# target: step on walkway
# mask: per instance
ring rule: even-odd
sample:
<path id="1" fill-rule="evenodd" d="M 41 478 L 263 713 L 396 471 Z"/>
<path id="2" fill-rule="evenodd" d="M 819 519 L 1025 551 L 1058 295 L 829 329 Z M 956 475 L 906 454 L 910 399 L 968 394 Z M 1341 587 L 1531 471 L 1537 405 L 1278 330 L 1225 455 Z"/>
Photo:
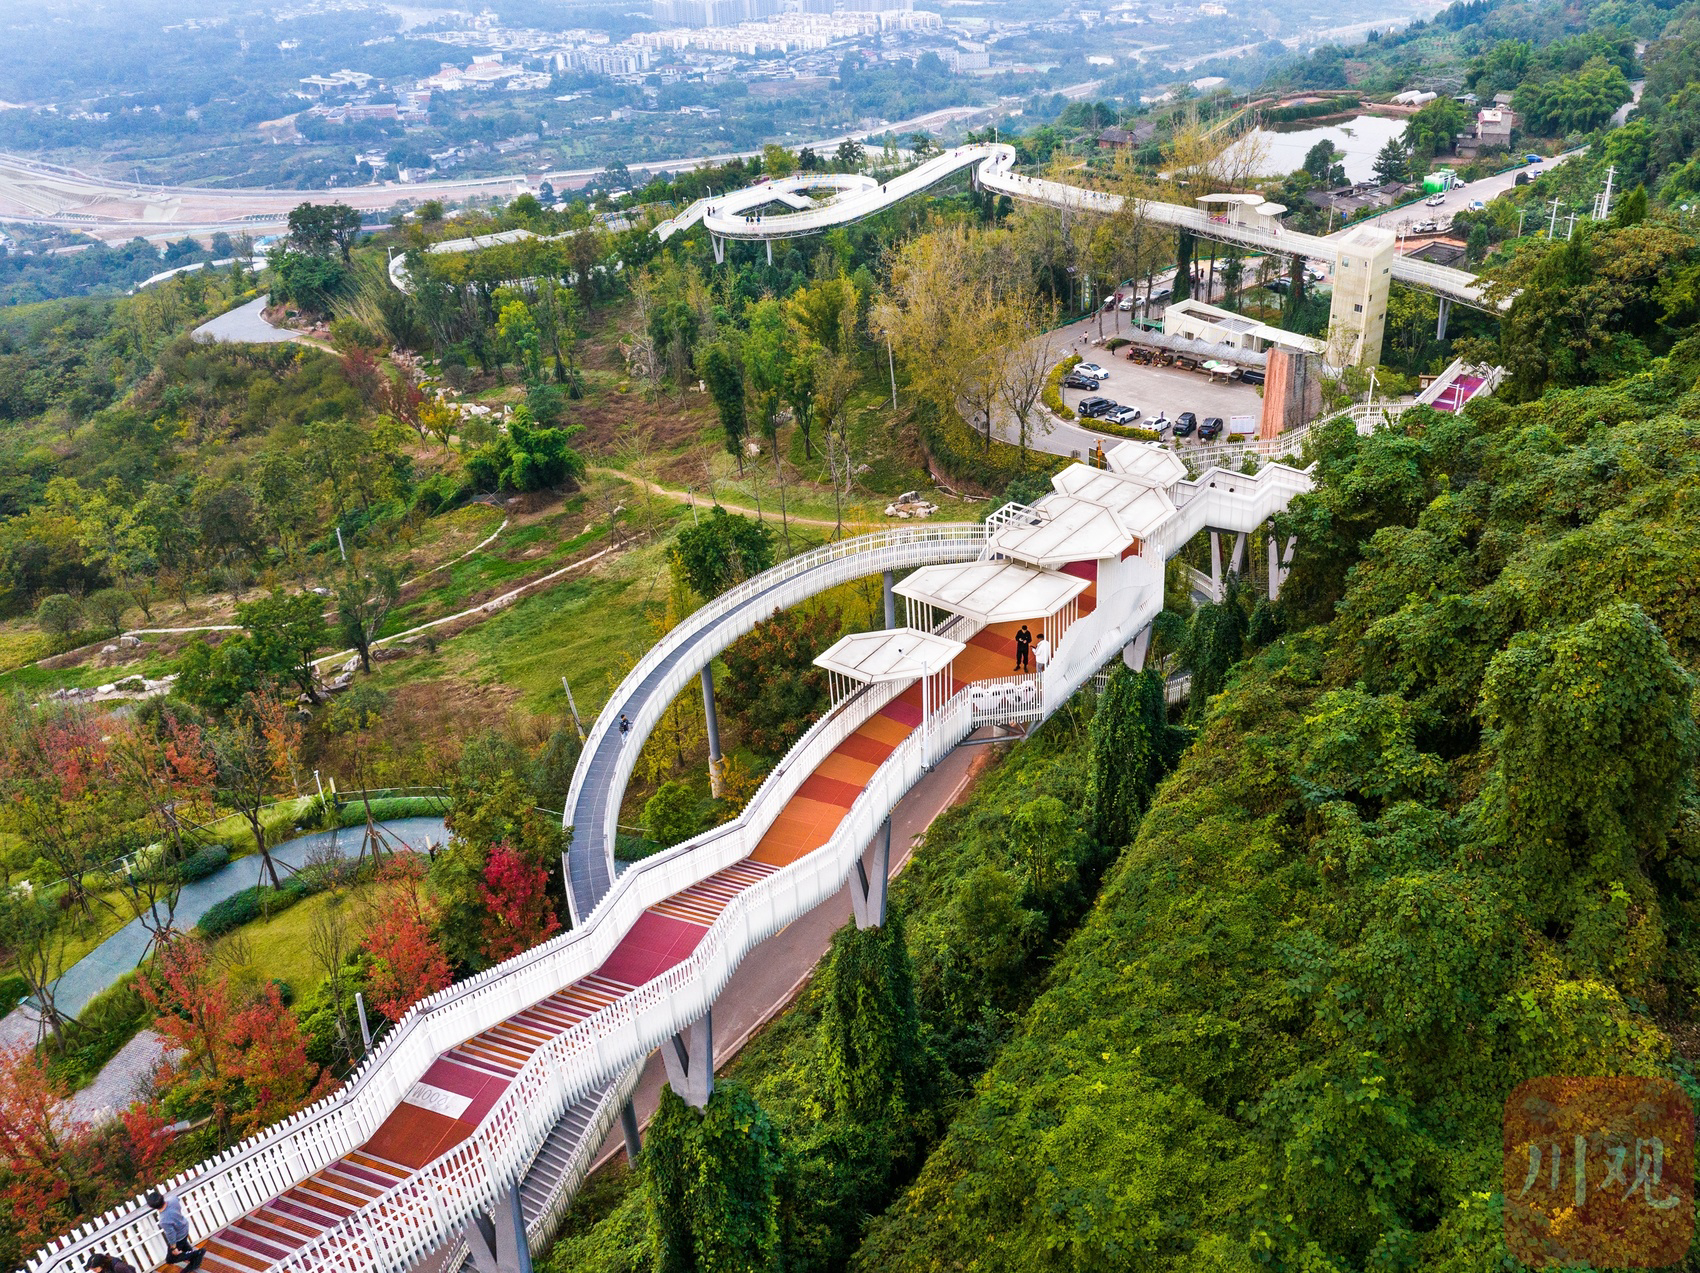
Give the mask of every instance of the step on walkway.
<path id="1" fill-rule="evenodd" d="M 712 923 L 736 896 L 762 879 L 826 844 L 878 767 L 921 722 L 920 685 L 911 684 L 828 755 L 783 808 L 750 856 L 646 909 L 598 971 L 445 1052 L 364 1146 L 213 1235 L 206 1243 L 205 1273 L 260 1273 L 471 1136 L 531 1055 L 546 1041 L 689 957 Z M 1018 622 L 990 625 L 973 636 L 953 663 L 953 693 L 972 682 L 1012 675 Z M 1080 613 L 1090 613 L 1093 589 L 1080 598 Z"/>

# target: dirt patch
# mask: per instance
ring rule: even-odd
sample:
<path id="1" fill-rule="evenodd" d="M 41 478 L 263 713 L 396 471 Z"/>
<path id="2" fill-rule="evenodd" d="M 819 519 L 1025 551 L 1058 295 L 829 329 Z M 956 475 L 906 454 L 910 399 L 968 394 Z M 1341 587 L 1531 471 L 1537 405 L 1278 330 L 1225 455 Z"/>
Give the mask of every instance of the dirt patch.
<path id="1" fill-rule="evenodd" d="M 706 394 L 687 392 L 682 405 L 673 394 L 649 395 L 636 390 L 626 394 L 613 393 L 592 395 L 578 403 L 574 422 L 583 424 L 586 431 L 578 444 L 584 453 L 598 457 L 615 456 L 623 450 L 621 439 L 631 433 L 649 454 L 666 454 L 694 446 L 702 431 L 716 422 L 715 412 Z"/>

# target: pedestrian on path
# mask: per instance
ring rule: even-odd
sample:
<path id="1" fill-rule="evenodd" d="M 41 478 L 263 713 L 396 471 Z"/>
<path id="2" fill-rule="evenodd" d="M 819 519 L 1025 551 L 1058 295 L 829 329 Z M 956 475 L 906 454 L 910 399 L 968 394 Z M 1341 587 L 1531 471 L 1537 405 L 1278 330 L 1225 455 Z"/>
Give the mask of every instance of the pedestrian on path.
<path id="1" fill-rule="evenodd" d="M 1015 635 L 1016 653 L 1015 671 L 1030 670 L 1029 656 L 1032 639 L 1031 632 L 1024 623 Z"/>
<path id="2" fill-rule="evenodd" d="M 83 1268 L 98 1273 L 136 1273 L 135 1269 L 128 1262 L 104 1253 L 98 1252 L 89 1256 Z"/>
<path id="3" fill-rule="evenodd" d="M 1051 645 L 1048 636 L 1042 636 L 1032 652 L 1037 672 L 1043 673 L 1051 657 Z"/>
<path id="4" fill-rule="evenodd" d="M 154 1211 L 167 1245 L 167 1253 L 164 1262 L 168 1264 L 184 1264 L 185 1273 L 190 1273 L 199 1268 L 205 1257 L 205 1251 L 194 1248 L 189 1239 L 189 1228 L 177 1195 L 163 1196 L 156 1190 L 150 1190 L 146 1195 L 146 1203 Z"/>
<path id="5" fill-rule="evenodd" d="M 631 729 L 631 723 L 626 715 L 623 712 L 620 717 L 619 725 L 619 729 L 622 745 Z"/>

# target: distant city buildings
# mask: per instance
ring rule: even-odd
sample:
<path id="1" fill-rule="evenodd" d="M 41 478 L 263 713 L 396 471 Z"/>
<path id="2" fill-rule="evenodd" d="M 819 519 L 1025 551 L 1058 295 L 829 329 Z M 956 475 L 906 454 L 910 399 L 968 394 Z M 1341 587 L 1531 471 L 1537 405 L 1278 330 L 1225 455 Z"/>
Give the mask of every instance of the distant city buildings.
<path id="1" fill-rule="evenodd" d="M 730 26 L 747 21 L 754 21 L 778 15 L 781 10 L 780 0 L 652 0 L 652 15 L 656 22 L 678 27 L 697 28 L 716 26 Z"/>

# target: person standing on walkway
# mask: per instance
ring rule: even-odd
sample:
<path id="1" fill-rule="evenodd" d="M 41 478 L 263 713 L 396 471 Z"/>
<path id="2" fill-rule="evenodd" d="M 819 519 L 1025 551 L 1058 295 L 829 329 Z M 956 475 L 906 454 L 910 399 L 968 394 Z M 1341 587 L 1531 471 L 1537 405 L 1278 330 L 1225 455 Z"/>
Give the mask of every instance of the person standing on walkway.
<path id="1" fill-rule="evenodd" d="M 1030 670 L 1029 657 L 1032 635 L 1025 623 L 1015 635 L 1016 655 L 1015 671 Z"/>
<path id="2" fill-rule="evenodd" d="M 163 1196 L 156 1190 L 150 1190 L 146 1195 L 147 1204 L 156 1214 L 160 1229 L 167 1245 L 165 1264 L 184 1264 L 185 1273 L 190 1273 L 199 1268 L 205 1257 L 205 1252 L 192 1246 L 189 1239 L 189 1228 L 177 1195 Z"/>
<path id="3" fill-rule="evenodd" d="M 1051 644 L 1047 635 L 1042 635 L 1033 651 L 1033 657 L 1036 669 L 1039 673 L 1043 674 L 1051 656 Z"/>
<path id="4" fill-rule="evenodd" d="M 620 717 L 619 725 L 619 729 L 622 745 L 629 733 L 631 728 L 631 723 L 626 715 L 623 712 Z"/>

